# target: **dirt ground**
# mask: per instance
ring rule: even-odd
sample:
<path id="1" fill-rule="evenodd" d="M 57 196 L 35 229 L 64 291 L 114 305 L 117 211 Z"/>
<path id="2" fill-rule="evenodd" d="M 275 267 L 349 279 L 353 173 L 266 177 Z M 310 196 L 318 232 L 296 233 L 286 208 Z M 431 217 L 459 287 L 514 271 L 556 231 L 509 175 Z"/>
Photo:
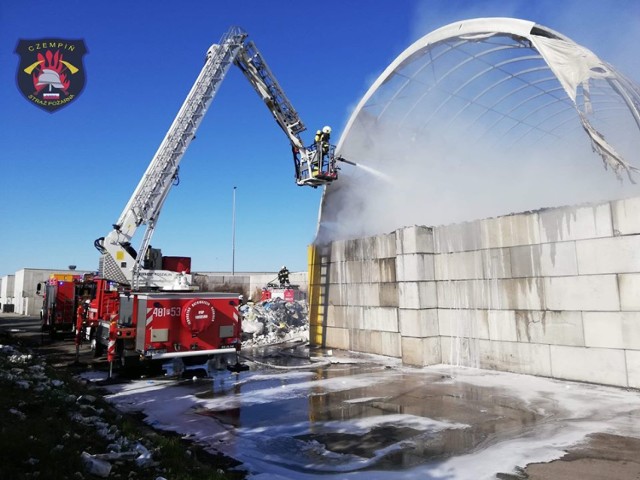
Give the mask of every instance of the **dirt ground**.
<path id="1" fill-rule="evenodd" d="M 560 479 L 603 480 L 621 479 L 628 480 L 640 480 L 640 443 L 639 439 L 601 433 L 589 436 L 589 441 L 583 445 L 571 450 L 561 459 L 546 463 L 528 465 L 520 478 L 534 480 L 556 480 Z"/>
<path id="2" fill-rule="evenodd" d="M 524 479 L 539 480 L 577 479 L 584 480 L 624 479 L 640 480 L 640 439 L 604 433 L 597 433 L 587 437 L 586 441 L 568 451 L 565 456 L 552 462 L 530 464 L 516 474 L 499 474 L 497 478 L 504 480 L 520 480 Z M 30 342 L 37 352 L 47 358 L 50 365 L 63 367 L 69 365 L 75 359 L 75 348 L 72 340 L 60 342 L 50 342 L 48 338 L 43 338 L 38 330 L 39 322 L 37 318 L 0 314 L 0 332 L 8 333 L 24 342 Z M 81 360 L 87 368 L 104 369 L 104 359 L 95 361 L 85 347 Z"/>

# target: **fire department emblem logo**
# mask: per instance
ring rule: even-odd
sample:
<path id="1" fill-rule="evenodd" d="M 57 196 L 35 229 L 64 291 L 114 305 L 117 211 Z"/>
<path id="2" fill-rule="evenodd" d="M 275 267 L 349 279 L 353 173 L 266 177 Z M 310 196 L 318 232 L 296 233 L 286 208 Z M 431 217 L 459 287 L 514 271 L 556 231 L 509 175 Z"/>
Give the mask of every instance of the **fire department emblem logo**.
<path id="1" fill-rule="evenodd" d="M 27 100 L 37 106 L 52 113 L 76 100 L 84 88 L 86 79 L 82 56 L 87 52 L 84 40 L 70 40 L 55 38 L 47 38 L 35 40 L 19 40 L 15 53 L 21 56 L 17 73 L 17 83 L 20 90 Z"/>

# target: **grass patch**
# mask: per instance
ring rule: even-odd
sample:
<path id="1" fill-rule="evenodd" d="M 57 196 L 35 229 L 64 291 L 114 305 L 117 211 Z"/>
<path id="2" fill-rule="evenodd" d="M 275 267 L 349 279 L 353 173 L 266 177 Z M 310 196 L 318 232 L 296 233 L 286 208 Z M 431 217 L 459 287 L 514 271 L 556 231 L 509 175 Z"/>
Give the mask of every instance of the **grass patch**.
<path id="1" fill-rule="evenodd" d="M 13 345 L 17 351 L 7 347 L 14 340 L 9 337 L 1 337 L 0 368 L 0 413 L 3 419 L 0 425 L 0 479 L 81 479 L 98 478 L 86 473 L 81 457 L 83 451 L 93 454 L 104 454 L 112 450 L 114 445 L 122 445 L 124 451 L 130 451 L 138 441 L 152 452 L 155 466 L 137 467 L 132 460 L 111 461 L 112 468 L 109 478 L 153 480 L 160 476 L 175 480 L 238 480 L 244 478 L 244 472 L 227 471 L 236 465 L 232 460 L 211 455 L 171 434 L 165 435 L 150 428 L 139 419 L 129 415 L 122 415 L 101 398 L 98 390 L 75 379 L 70 369 L 52 367 L 36 356 L 24 355 L 28 348 L 18 344 Z"/>

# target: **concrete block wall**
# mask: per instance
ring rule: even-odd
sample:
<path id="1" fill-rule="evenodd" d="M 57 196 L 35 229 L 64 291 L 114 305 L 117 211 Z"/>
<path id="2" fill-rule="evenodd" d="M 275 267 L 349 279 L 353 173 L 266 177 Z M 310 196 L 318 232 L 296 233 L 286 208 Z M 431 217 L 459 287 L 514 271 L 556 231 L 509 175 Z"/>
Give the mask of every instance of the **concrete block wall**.
<path id="1" fill-rule="evenodd" d="M 244 291 L 248 298 L 259 299 L 259 291 L 269 283 L 273 282 L 277 282 L 277 272 L 236 272 L 234 275 L 229 272 L 204 272 L 195 272 L 196 282 L 202 283 L 204 281 L 209 289 L 214 289 L 224 287 L 232 287 Z M 302 272 L 290 272 L 289 278 L 291 284 L 298 286 L 302 297 L 306 297 L 308 289 L 308 273 L 304 271 Z M 197 277 L 206 277 L 198 281 Z"/>
<path id="2" fill-rule="evenodd" d="M 432 228 L 417 226 L 404 228 L 387 235 L 335 242 L 331 245 L 326 341 L 328 346 L 399 357 L 409 365 L 447 363 L 627 387 L 640 388 L 640 197 L 600 204 L 549 209 Z"/>
<path id="3" fill-rule="evenodd" d="M 330 249 L 331 262 L 328 266 L 328 301 L 326 331 L 326 344 L 338 348 L 372 353 L 396 357 L 401 357 L 401 341 L 399 325 L 399 290 L 396 280 L 396 245 L 395 234 L 333 242 Z"/>

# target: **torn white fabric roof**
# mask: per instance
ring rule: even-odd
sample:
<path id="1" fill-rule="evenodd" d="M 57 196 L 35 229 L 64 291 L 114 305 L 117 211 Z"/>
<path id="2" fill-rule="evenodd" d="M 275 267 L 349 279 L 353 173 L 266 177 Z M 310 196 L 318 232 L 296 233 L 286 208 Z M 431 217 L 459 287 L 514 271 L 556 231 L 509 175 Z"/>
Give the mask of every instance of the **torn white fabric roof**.
<path id="1" fill-rule="evenodd" d="M 408 90 L 412 77 L 400 71 L 416 60 L 426 55 L 431 56 L 427 66 L 436 75 L 441 75 L 444 83 L 456 74 L 464 75 L 463 65 L 480 57 L 486 63 L 492 62 L 489 55 L 493 51 L 522 48 L 521 59 L 510 59 L 500 63 L 496 61 L 483 71 L 469 74 L 469 79 L 449 95 L 466 99 L 470 105 L 487 92 L 501 86 L 505 80 L 491 84 L 481 93 L 469 99 L 463 95 L 463 89 L 482 76 L 488 76 L 502 70 L 507 63 L 525 62 L 530 59 L 532 50 L 538 53 L 559 82 L 578 113 L 578 118 L 596 151 L 615 172 L 635 170 L 593 124 L 589 118 L 591 112 L 590 83 L 593 79 L 605 80 L 611 83 L 610 87 L 622 98 L 636 122 L 640 126 L 640 96 L 636 87 L 613 68 L 588 49 L 552 30 L 529 21 L 510 18 L 477 18 L 453 23 L 431 32 L 415 42 L 399 55 L 375 81 L 354 110 L 338 143 L 337 154 L 342 154 L 342 148 L 355 121 L 380 87 L 400 75 L 407 78 L 381 109 L 378 119 L 398 99 L 407 100 L 400 92 Z M 444 63 L 439 65 L 440 53 L 434 53 L 436 47 L 449 42 L 449 50 L 458 49 L 468 43 L 487 42 L 486 53 L 475 53 L 469 57 L 461 55 L 458 64 Z M 527 80 L 526 75 L 536 69 L 530 68 L 510 75 L 538 90 L 535 95 L 550 94 L 550 103 L 560 101 L 553 90 L 545 92 L 542 80 Z M 511 112 L 529 102 L 534 115 L 541 108 L 530 102 L 531 96 L 502 114 L 512 120 Z M 495 46 L 490 40 L 498 37 L 511 39 L 515 42 L 511 45 Z M 513 96 L 522 88 L 517 88 L 508 92 L 500 100 Z M 445 99 L 432 113 L 435 118 L 440 112 L 440 107 L 451 99 Z M 415 95 L 417 103 L 423 101 L 425 95 Z M 516 119 L 518 123 L 528 126 L 526 115 L 524 120 Z M 424 74 L 425 65 L 415 73 Z M 425 91 L 434 88 L 425 86 Z M 410 113 L 415 105 L 408 108 Z"/>

